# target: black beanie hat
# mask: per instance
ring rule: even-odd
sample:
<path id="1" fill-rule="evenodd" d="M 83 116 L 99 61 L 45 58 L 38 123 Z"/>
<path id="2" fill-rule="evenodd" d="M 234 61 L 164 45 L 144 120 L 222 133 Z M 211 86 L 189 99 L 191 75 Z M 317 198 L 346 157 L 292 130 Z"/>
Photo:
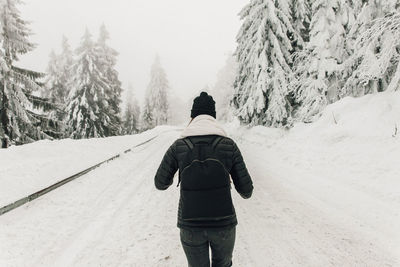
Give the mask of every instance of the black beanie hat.
<path id="1" fill-rule="evenodd" d="M 216 119 L 215 102 L 212 97 L 205 92 L 201 92 L 200 96 L 199 96 L 194 99 L 192 108 L 191 113 L 191 118 L 194 118 L 199 115 L 204 114 L 212 116 Z"/>

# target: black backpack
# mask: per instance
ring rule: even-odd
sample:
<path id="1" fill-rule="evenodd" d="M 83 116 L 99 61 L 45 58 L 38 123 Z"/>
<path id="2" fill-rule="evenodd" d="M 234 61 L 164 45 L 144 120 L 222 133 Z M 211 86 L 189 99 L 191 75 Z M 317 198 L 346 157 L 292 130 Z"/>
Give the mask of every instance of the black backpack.
<path id="1" fill-rule="evenodd" d="M 225 166 L 218 158 L 216 147 L 218 143 L 223 137 L 218 136 L 210 143 L 203 141 L 193 143 L 188 137 L 183 139 L 190 148 L 184 159 L 179 172 L 179 181 L 181 185 L 181 205 L 182 219 L 185 221 L 202 221 L 226 219 L 235 216 L 231 195 L 230 176 L 228 171 Z"/>

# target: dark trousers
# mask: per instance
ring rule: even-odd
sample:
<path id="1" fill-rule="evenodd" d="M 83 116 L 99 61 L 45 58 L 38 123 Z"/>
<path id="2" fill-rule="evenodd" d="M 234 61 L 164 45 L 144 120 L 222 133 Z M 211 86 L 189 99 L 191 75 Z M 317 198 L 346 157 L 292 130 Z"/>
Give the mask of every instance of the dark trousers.
<path id="1" fill-rule="evenodd" d="M 212 267 L 227 267 L 232 266 L 232 255 L 235 241 L 236 227 L 222 230 L 211 229 L 203 230 L 194 230 L 180 229 L 180 236 L 182 245 L 187 258 L 189 267 L 210 267 L 209 249 L 211 248 L 212 262 Z"/>

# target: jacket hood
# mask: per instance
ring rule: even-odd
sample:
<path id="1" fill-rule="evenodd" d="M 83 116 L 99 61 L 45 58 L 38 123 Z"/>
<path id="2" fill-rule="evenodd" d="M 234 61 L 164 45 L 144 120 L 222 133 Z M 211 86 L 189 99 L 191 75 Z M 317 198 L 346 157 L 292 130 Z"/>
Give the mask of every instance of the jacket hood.
<path id="1" fill-rule="evenodd" d="M 226 137 L 227 135 L 225 131 L 222 127 L 216 120 L 215 118 L 209 115 L 205 115 L 203 114 L 195 117 L 191 122 L 183 131 L 181 134 L 181 137 L 195 136 L 204 135 L 218 135 Z"/>

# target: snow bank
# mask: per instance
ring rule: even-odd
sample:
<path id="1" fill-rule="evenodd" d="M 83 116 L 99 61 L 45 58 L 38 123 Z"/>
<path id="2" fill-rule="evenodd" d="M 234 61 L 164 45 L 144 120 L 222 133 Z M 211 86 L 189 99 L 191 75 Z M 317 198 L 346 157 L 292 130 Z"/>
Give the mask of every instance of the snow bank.
<path id="1" fill-rule="evenodd" d="M 379 142 L 385 143 L 393 148 L 391 151 L 398 149 L 399 145 L 400 131 L 400 92 L 391 93 L 385 92 L 380 94 L 368 95 L 358 98 L 347 97 L 333 104 L 327 106 L 321 117 L 316 122 L 307 124 L 303 123 L 296 123 L 292 129 L 288 130 L 264 127 L 265 126 L 246 127 L 240 126 L 239 122 L 235 120 L 225 125 L 227 129 L 235 138 L 261 144 L 276 144 L 279 139 L 280 144 L 291 142 L 290 146 L 296 145 L 299 142 L 310 145 L 331 145 L 343 143 L 359 143 L 365 142 L 370 143 L 375 146 L 380 146 Z"/>
<path id="2" fill-rule="evenodd" d="M 385 92 L 372 95 L 368 95 L 358 98 L 347 97 L 342 100 L 328 106 L 323 113 L 320 119 L 316 122 L 310 125 L 299 124 L 295 126 L 292 132 L 304 136 L 309 134 L 314 135 L 323 135 L 332 137 L 365 138 L 390 138 L 395 132 L 395 128 L 400 126 L 400 92 L 391 93 Z"/>
<path id="3" fill-rule="evenodd" d="M 323 203 L 327 203 L 337 209 L 333 214 L 345 218 L 353 218 L 359 225 L 360 236 L 373 236 L 368 239 L 383 244 L 400 257 L 400 147 L 400 133 L 395 134 L 395 126 L 400 127 L 400 92 L 391 93 L 387 92 L 355 98 L 348 97 L 327 107 L 320 119 L 314 123 L 308 124 L 298 123 L 291 130 L 275 129 L 260 126 L 245 130 L 238 128 L 234 123 L 227 126 L 234 137 L 241 140 L 240 148 L 246 152 L 249 146 L 256 144 L 257 150 L 248 152 L 253 157 L 257 156 L 265 162 L 276 175 L 285 176 L 290 186 L 294 185 Z"/>
<path id="4" fill-rule="evenodd" d="M 322 176 L 330 170 L 337 174 L 342 173 L 341 179 L 345 179 L 350 183 L 358 183 L 372 191 L 381 192 L 383 198 L 394 198 L 400 202 L 400 166 L 399 162 L 400 154 L 400 132 L 396 133 L 396 127 L 400 127 L 400 92 L 389 93 L 385 92 L 373 95 L 368 95 L 358 98 L 347 97 L 342 100 L 328 106 L 319 120 L 310 124 L 298 123 L 290 130 L 276 129 L 260 126 L 245 130 L 235 122 L 227 125 L 235 138 L 260 145 L 260 147 L 271 149 L 268 153 L 273 153 L 286 158 L 286 164 L 296 167 L 312 166 L 321 168 Z"/>
<path id="5" fill-rule="evenodd" d="M 173 129 L 172 127 L 162 126 L 138 135 L 113 137 L 96 139 L 88 139 L 78 140 L 66 139 L 54 141 L 44 140 L 21 146 L 14 146 L 7 149 L 0 150 L 0 208 L 10 203 L 28 195 L 94 165 L 138 144 L 162 132 Z"/>

